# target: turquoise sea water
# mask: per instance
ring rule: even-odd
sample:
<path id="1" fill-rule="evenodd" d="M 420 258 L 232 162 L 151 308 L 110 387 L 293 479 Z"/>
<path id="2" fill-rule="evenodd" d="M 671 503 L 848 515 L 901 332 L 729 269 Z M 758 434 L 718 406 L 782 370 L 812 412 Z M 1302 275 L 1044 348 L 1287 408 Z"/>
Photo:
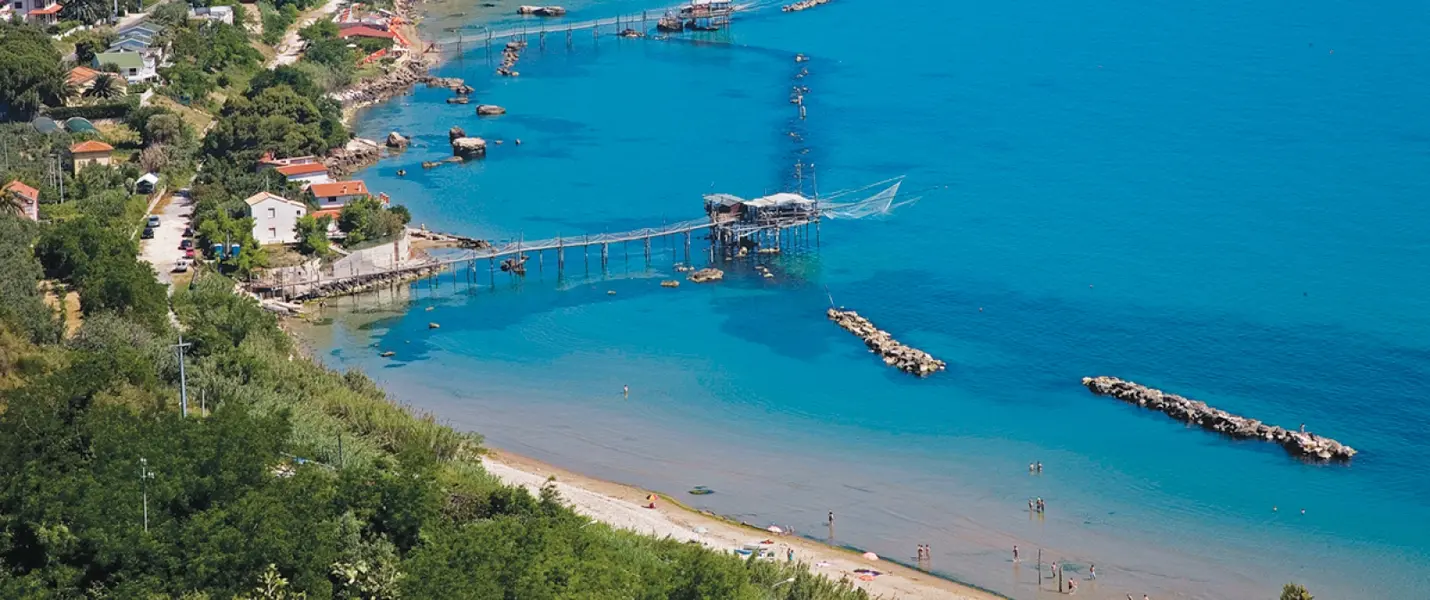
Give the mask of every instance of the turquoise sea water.
<path id="1" fill-rule="evenodd" d="M 331 366 L 365 368 L 402 399 L 487 436 L 490 444 L 599 476 L 675 493 L 702 484 L 718 493 L 682 500 L 761 525 L 777 523 L 823 539 L 825 511 L 837 512 L 836 540 L 901 560 L 930 543 L 935 571 L 1018 598 L 1038 597 L 1035 550 L 1079 573 L 1095 562 L 1099 578 L 1078 591 L 1083 597 L 1273 598 L 1284 581 L 1305 582 L 1322 598 L 1423 598 L 1430 561 L 1430 405 L 1430 117 L 1429 11 L 1419 2 L 1198 3 L 1191 5 L 836 1 L 795 15 L 765 10 L 741 18 L 729 33 L 667 41 L 552 35 L 522 54 L 519 79 L 495 79 L 483 48 L 470 48 L 438 71 L 475 85 L 477 101 L 507 106 L 509 114 L 485 121 L 428 88 L 365 112 L 357 129 L 375 139 L 394 129 L 416 137 L 413 149 L 360 175 L 432 228 L 500 239 L 617 231 L 701 216 L 700 194 L 717 191 L 750 197 L 787 188 L 799 151 L 817 165 L 820 191 L 855 187 L 900 174 L 923 200 L 880 219 L 825 223 L 817 250 L 772 260 L 773 282 L 736 265 L 722 284 L 660 289 L 658 279 L 673 277 L 671 245 L 647 269 L 639 246 L 613 249 L 610 274 L 568 251 L 566 277 L 558 279 L 552 254 L 522 282 L 481 269 L 406 288 L 397 298 L 355 298 L 329 303 L 336 324 L 308 331 Z M 1301 423 L 1362 450 L 1350 466 L 1302 464 L 1274 445 L 1228 440 L 1084 391 L 1080 377 L 1119 375 L 1291 428 Z M 823 316 L 827 292 L 903 340 L 949 361 L 948 371 L 920 381 L 887 368 Z M 482 162 L 423 171 L 418 163 L 444 156 L 450 126 L 505 142 Z M 649 6 L 629 1 L 573 6 L 572 20 L 627 13 Z M 802 65 L 810 115 L 802 123 L 787 96 Z M 1046 518 L 1030 519 L 1025 501 L 1039 495 L 1049 503 Z M 373 345 L 399 352 L 395 360 L 379 359 Z M 1032 460 L 1046 464 L 1042 477 L 1026 474 Z M 1028 562 L 1009 562 L 1014 543 Z"/>

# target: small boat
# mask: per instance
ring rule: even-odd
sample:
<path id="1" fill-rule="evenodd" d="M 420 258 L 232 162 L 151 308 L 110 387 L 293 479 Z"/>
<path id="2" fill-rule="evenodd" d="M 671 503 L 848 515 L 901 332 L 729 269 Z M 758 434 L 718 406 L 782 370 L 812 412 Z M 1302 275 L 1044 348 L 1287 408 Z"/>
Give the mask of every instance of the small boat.
<path id="1" fill-rule="evenodd" d="M 681 32 L 684 28 L 682 22 L 677 18 L 671 15 L 667 15 L 660 18 L 657 23 L 657 30 L 664 32 Z"/>

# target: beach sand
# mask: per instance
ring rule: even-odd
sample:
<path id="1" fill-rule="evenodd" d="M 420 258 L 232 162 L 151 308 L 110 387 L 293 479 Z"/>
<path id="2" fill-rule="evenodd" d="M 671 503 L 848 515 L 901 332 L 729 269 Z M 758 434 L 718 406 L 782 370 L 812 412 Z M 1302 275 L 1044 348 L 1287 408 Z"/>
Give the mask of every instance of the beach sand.
<path id="1" fill-rule="evenodd" d="M 771 546 L 782 560 L 785 547 L 793 547 L 796 561 L 810 565 L 814 572 L 836 581 L 845 578 L 874 597 L 893 598 L 921 598 L 959 600 L 991 600 L 1003 597 L 882 560 L 870 561 L 855 552 L 792 535 L 778 535 L 684 507 L 661 495 L 656 509 L 644 508 L 649 491 L 588 477 L 509 452 L 490 450 L 483 460 L 484 467 L 506 484 L 520 486 L 535 494 L 552 476 L 561 498 L 579 513 L 612 526 L 658 537 L 669 537 L 683 541 L 696 541 L 708 547 L 727 551 L 764 540 L 774 540 Z M 854 569 L 874 569 L 882 574 L 868 581 L 860 580 Z"/>

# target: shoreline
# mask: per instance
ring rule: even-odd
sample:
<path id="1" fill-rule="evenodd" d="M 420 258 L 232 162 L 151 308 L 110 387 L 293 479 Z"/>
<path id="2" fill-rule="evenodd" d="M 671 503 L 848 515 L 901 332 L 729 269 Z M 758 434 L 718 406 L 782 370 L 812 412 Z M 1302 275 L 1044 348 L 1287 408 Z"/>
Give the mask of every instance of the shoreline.
<path id="1" fill-rule="evenodd" d="M 875 597 L 910 597 L 958 600 L 1007 600 L 1004 596 L 882 558 L 875 561 L 866 560 L 857 549 L 835 546 L 807 537 L 796 535 L 780 535 L 685 505 L 666 493 L 599 479 L 497 448 L 486 447 L 482 460 L 483 469 L 506 484 L 520 486 L 534 494 L 549 480 L 553 481 L 563 500 L 579 513 L 612 526 L 651 535 L 698 543 L 714 549 L 728 551 L 749 543 L 766 540 L 774 542 L 763 545 L 775 551 L 777 560 L 785 560 L 783 553 L 788 548 L 795 550 L 795 560 L 808 566 L 813 573 L 837 581 L 844 579 Z M 869 580 L 861 580 L 855 569 L 871 569 L 882 573 Z M 643 503 L 650 492 L 658 496 L 657 509 L 644 508 Z"/>

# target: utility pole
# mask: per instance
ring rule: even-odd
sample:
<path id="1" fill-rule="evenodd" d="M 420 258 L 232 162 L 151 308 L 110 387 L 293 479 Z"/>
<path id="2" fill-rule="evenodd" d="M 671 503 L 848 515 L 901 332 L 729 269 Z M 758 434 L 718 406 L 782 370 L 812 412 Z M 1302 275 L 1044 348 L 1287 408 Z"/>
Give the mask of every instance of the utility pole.
<path id="1" fill-rule="evenodd" d="M 185 366 L 185 349 L 192 345 L 189 343 L 184 343 L 182 339 L 182 333 L 179 336 L 179 342 L 171 347 L 175 348 L 179 359 L 179 366 L 181 382 L 181 411 L 183 416 L 187 417 L 187 392 Z"/>
<path id="2" fill-rule="evenodd" d="M 147 459 L 140 457 L 140 476 L 142 487 L 143 521 L 144 532 L 148 534 L 147 486 L 148 481 L 154 478 L 154 473 L 147 468 Z"/>

